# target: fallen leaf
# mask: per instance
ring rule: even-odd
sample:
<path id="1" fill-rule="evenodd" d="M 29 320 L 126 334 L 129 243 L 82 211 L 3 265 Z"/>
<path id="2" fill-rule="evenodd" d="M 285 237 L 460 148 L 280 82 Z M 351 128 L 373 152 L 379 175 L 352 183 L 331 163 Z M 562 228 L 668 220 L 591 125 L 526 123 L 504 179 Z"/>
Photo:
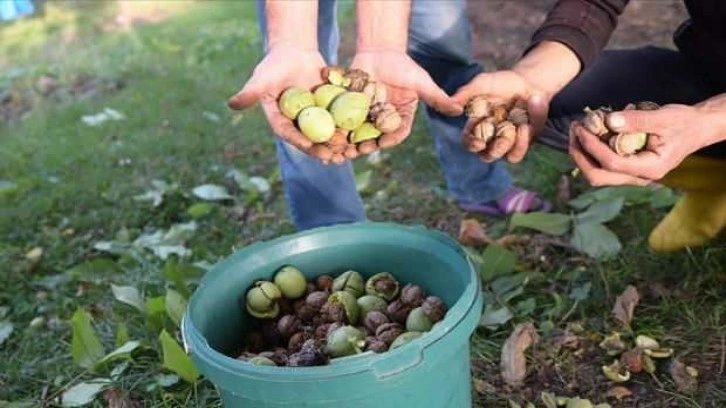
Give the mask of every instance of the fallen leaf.
<path id="1" fill-rule="evenodd" d="M 515 245 L 524 244 L 528 243 L 531 239 L 530 235 L 507 234 L 499 238 L 495 241 L 497 245 L 504 247 Z"/>
<path id="2" fill-rule="evenodd" d="M 462 245 L 469 246 L 484 246 L 492 243 L 493 241 L 485 232 L 481 223 L 474 219 L 465 219 L 461 221 L 458 240 Z"/>
<path id="3" fill-rule="evenodd" d="M 496 392 L 496 388 L 491 384 L 479 378 L 474 378 L 473 383 L 474 388 L 477 393 L 481 394 L 494 393 Z"/>
<path id="4" fill-rule="evenodd" d="M 108 408 L 140 408 L 141 406 L 140 402 L 136 400 L 131 398 L 126 391 L 116 388 L 109 388 L 103 392 L 103 397 L 108 404 Z"/>
<path id="5" fill-rule="evenodd" d="M 531 322 L 526 322 L 517 325 L 503 346 L 500 364 L 501 373 L 504 381 L 509 385 L 515 387 L 521 386 L 526 375 L 526 362 L 525 351 L 534 343 L 539 342 L 539 337 L 534 326 Z"/>
<path id="6" fill-rule="evenodd" d="M 555 201 L 556 205 L 561 208 L 571 199 L 571 182 L 570 175 L 564 172 L 560 177 L 556 189 Z"/>
<path id="7" fill-rule="evenodd" d="M 553 344 L 556 350 L 563 348 L 573 349 L 573 350 L 578 348 L 580 344 L 580 337 L 572 333 L 566 331 L 565 333 L 553 339 Z"/>
<path id="8" fill-rule="evenodd" d="M 689 373 L 688 366 L 682 362 L 678 358 L 674 358 L 669 367 L 669 373 L 673 379 L 679 392 L 690 394 L 696 391 L 698 385 L 697 378 Z"/>
<path id="9" fill-rule="evenodd" d="M 633 285 L 628 285 L 621 295 L 617 296 L 612 312 L 617 320 L 621 321 L 624 325 L 629 325 L 633 318 L 634 310 L 640 299 L 637 289 Z"/>
<path id="10" fill-rule="evenodd" d="M 43 249 L 40 247 L 35 247 L 27 253 L 26 254 L 26 259 L 32 262 L 37 262 L 41 257 L 43 253 Z"/>
<path id="11" fill-rule="evenodd" d="M 619 401 L 623 399 L 632 395 L 632 392 L 627 388 L 623 386 L 615 386 L 606 392 L 605 397 L 610 398 L 614 398 Z"/>

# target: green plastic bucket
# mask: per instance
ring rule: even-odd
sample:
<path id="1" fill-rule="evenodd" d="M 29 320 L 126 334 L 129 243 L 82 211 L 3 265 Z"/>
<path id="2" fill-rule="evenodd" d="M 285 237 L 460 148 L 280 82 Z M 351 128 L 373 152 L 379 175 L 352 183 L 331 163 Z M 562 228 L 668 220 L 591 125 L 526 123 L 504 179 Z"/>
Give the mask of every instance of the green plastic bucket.
<path id="1" fill-rule="evenodd" d="M 314 229 L 250 245 L 217 264 L 207 273 L 191 298 L 182 323 L 184 345 L 197 368 L 217 389 L 226 407 L 252 408 L 263 407 L 333 407 L 337 408 L 390 407 L 464 408 L 472 405 L 469 339 L 480 317 L 483 301 L 478 275 L 465 252 L 455 241 L 442 233 L 422 228 L 386 223 L 362 222 Z M 271 279 L 273 272 L 285 264 L 295 265 L 310 277 L 325 273 L 336 275 L 348 269 L 355 269 L 366 277 L 381 271 L 391 272 L 402 281 L 415 283 L 444 300 L 449 307 L 446 317 L 432 330 L 401 347 L 380 354 L 366 353 L 331 360 L 330 365 L 313 367 L 281 367 L 252 365 L 225 355 L 238 347 L 249 317 L 239 304 L 247 289 L 257 279 Z"/>

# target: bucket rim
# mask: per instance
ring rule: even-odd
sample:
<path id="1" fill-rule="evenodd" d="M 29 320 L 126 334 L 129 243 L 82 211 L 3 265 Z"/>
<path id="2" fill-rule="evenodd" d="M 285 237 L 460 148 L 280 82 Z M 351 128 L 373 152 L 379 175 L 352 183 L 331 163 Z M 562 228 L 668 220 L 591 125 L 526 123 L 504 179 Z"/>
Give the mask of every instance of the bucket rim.
<path id="1" fill-rule="evenodd" d="M 410 354 L 418 357 L 429 347 L 455 332 L 464 330 L 473 331 L 475 327 L 465 328 L 466 318 L 482 296 L 481 285 L 478 274 L 469 254 L 451 237 L 438 230 L 428 228 L 422 225 L 407 225 L 389 222 L 360 221 L 358 222 L 319 227 L 284 235 L 267 240 L 256 242 L 240 249 L 217 263 L 210 268 L 190 298 L 181 322 L 181 332 L 183 344 L 186 352 L 194 356 L 209 368 L 235 376 L 280 381 L 303 381 L 320 380 L 374 370 L 377 364 L 401 354 Z M 445 245 L 463 259 L 468 266 L 470 281 L 454 305 L 461 305 L 455 314 L 449 315 L 436 327 L 402 347 L 379 354 L 368 352 L 335 359 L 333 363 L 324 366 L 306 367 L 285 367 L 254 365 L 243 362 L 214 349 L 195 325 L 190 316 L 190 312 L 196 303 L 201 289 L 206 283 L 215 279 L 230 264 L 264 246 L 274 245 L 330 231 L 342 231 L 363 228 L 395 229 L 431 239 Z M 469 303 L 458 303 L 467 300 Z"/>

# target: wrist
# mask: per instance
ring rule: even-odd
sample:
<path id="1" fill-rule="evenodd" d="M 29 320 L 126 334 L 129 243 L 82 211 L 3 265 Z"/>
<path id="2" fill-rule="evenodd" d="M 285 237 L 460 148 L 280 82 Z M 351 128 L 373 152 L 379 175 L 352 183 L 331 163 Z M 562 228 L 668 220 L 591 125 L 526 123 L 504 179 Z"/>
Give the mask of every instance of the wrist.
<path id="1" fill-rule="evenodd" d="M 283 47 L 301 50 L 318 50 L 317 30 L 318 14 L 318 0 L 304 1 L 265 0 L 265 17 L 267 21 L 267 49 Z"/>
<path id="2" fill-rule="evenodd" d="M 521 76 L 536 88 L 547 94 L 550 98 L 557 93 L 576 77 L 580 70 L 581 64 L 575 53 L 563 44 L 552 41 L 544 41 L 538 45 L 529 52 L 518 62 L 511 69 Z"/>
<path id="3" fill-rule="evenodd" d="M 694 107 L 699 114 L 699 121 L 706 126 L 705 133 L 705 139 L 702 147 L 721 142 L 726 140 L 726 94 L 722 94 L 701 103 Z"/>
<path id="4" fill-rule="evenodd" d="M 406 52 L 408 44 L 408 27 L 410 15 L 410 1 L 368 0 L 357 0 L 356 6 L 357 21 L 356 28 L 357 32 L 356 41 L 356 52 L 376 52 L 385 51 Z"/>

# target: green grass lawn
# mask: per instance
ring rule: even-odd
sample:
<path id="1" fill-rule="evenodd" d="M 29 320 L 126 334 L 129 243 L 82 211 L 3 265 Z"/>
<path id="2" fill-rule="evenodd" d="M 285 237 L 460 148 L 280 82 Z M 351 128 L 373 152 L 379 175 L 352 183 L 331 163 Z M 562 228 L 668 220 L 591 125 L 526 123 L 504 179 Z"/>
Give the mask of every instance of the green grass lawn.
<path id="1" fill-rule="evenodd" d="M 195 285 L 205 268 L 246 244 L 293 232 L 277 175 L 273 139 L 258 107 L 242 113 L 229 111 L 225 101 L 241 86 L 261 56 L 254 1 L 139 3 L 128 12 L 133 15 L 143 9 L 159 20 L 127 29 L 114 24 L 115 3 L 46 2 L 44 16 L 0 26 L 0 112 L 4 121 L 0 131 L 0 273 L 0 401 L 25 401 L 30 406 L 56 406 L 62 393 L 82 382 L 104 377 L 111 382 L 96 398 L 93 406 L 104 406 L 122 391 L 150 406 L 219 406 L 216 390 L 203 378 L 192 385 L 161 363 L 160 331 L 165 330 L 180 342 L 173 306 Z M 568 239 L 515 228 L 517 235 L 533 235 L 531 240 L 497 252 L 472 247 L 472 253 L 483 257 L 482 272 L 493 309 L 509 310 L 512 315 L 491 328 L 480 328 L 471 341 L 476 403 L 506 406 L 506 400 L 539 402 L 541 391 L 621 406 L 658 407 L 713 407 L 726 405 L 724 366 L 726 247 L 721 243 L 679 254 L 655 255 L 646 248 L 647 233 L 667 211 L 668 194 L 615 189 L 616 195 L 629 194 L 608 225 L 623 245 L 615 256 L 595 259 L 568 246 Z M 462 215 L 445 199 L 445 185 L 423 119 L 405 144 L 384 154 L 380 164 L 358 159 L 355 165 L 371 219 L 426 225 L 457 236 Z M 602 376 L 601 366 L 613 362 L 597 344 L 615 329 L 626 338 L 647 333 L 673 349 L 677 358 L 698 370 L 698 390 L 689 394 L 675 383 L 664 360 L 653 377 L 641 372 L 625 384 L 634 395 L 620 402 L 606 396 L 613 385 Z M 517 322 L 534 321 L 542 339 L 527 352 L 529 372 L 524 388 L 513 390 L 500 383 L 499 351 Z M 537 188 L 553 199 L 560 174 L 572 167 L 566 156 L 536 146 L 523 165 L 511 167 L 521 185 Z M 92 371 L 73 355 L 73 331 L 83 327 L 84 310 L 106 353 L 130 340 L 134 351 Z M 630 327 L 623 328 L 610 314 L 615 298 L 631 283 L 642 295 Z M 203 183 L 224 186 L 234 198 L 222 202 L 201 200 L 192 191 Z M 177 262 L 129 244 L 144 234 L 154 250 L 189 251 L 190 255 Z M 116 300 L 111 285 L 137 289 L 144 303 Z M 90 127 L 81 119 L 109 109 L 123 117 Z M 496 237 L 509 233 L 507 220 L 485 220 L 488 233 Z M 578 338 L 577 346 L 556 348 L 565 334 Z M 577 178 L 572 198 L 588 190 Z M 176 227 L 163 243 L 155 233 Z M 340 16 L 350 22 L 351 9 L 343 7 Z M 491 259 L 505 259 L 494 269 Z"/>

